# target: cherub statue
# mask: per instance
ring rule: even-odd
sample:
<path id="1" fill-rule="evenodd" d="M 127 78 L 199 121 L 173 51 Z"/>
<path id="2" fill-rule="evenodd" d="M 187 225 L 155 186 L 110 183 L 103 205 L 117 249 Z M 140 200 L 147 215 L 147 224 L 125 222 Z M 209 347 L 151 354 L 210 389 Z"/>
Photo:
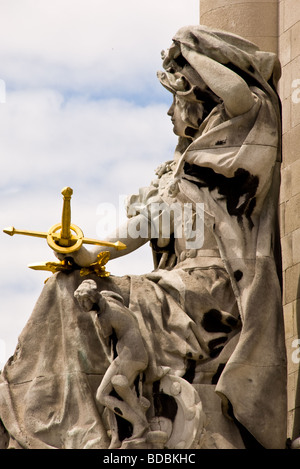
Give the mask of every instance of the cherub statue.
<path id="1" fill-rule="evenodd" d="M 97 316 L 99 334 L 104 341 L 111 340 L 114 334 L 116 340 L 115 344 L 111 343 L 115 348 L 116 355 L 106 372 L 96 393 L 96 399 L 99 407 L 104 406 L 114 413 L 122 417 L 131 423 L 133 427 L 131 439 L 136 439 L 142 437 L 149 427 L 145 413 L 150 404 L 146 398 L 137 394 L 134 385 L 135 381 L 141 375 L 148 365 L 148 358 L 147 353 L 136 318 L 128 308 L 124 306 L 124 300 L 120 295 L 111 291 L 99 291 L 95 280 L 84 280 L 74 293 L 75 297 L 83 310 L 88 312 L 93 311 Z M 110 427 L 112 434 L 110 448 L 119 447 L 120 443 L 114 423 L 110 414 Z M 118 394 L 119 398 L 112 394 L 113 389 Z"/>

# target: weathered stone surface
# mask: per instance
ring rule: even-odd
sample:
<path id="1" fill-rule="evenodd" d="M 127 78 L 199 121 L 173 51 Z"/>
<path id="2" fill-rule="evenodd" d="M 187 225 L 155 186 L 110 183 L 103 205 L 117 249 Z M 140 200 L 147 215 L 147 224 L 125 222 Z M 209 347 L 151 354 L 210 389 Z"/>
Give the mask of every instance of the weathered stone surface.
<path id="1" fill-rule="evenodd" d="M 171 46 L 163 55 L 163 72 L 157 73 L 161 82 L 173 95 L 174 100 L 169 112 L 178 141 L 173 160 L 162 164 L 150 184 L 128 199 L 128 221 L 121 237 L 131 252 L 150 240 L 154 257 L 154 272 L 139 276 L 101 278 L 91 273 L 87 278 L 93 282 L 84 283 L 79 271 L 55 274 L 46 284 L 29 321 L 21 335 L 16 353 L 4 368 L 0 383 L 0 416 L 11 437 L 9 446 L 29 448 L 237 448 L 253 447 L 280 448 L 285 447 L 286 429 L 286 361 L 280 286 L 277 269 L 280 265 L 274 241 L 278 228 L 275 222 L 279 188 L 280 154 L 279 136 L 280 124 L 279 101 L 274 89 L 281 70 L 275 54 L 261 52 L 254 44 L 228 33 L 196 26 L 181 28 L 174 37 Z M 81 250 L 72 256 L 78 265 L 85 265 L 94 261 L 101 248 L 92 251 Z M 112 259 L 127 252 L 110 249 Z M 120 232 L 109 239 L 113 242 L 120 238 Z"/>
<path id="2" fill-rule="evenodd" d="M 274 0 L 270 2 L 258 2 L 254 0 L 217 0 L 213 2 L 206 0 L 200 0 L 200 21 L 212 26 L 222 24 L 223 28 L 233 32 L 248 31 L 252 24 L 253 34 L 253 40 L 262 48 L 267 48 L 263 41 L 269 41 L 272 45 L 270 50 L 275 50 L 274 42 L 278 42 L 279 57 L 283 67 L 281 79 L 279 83 L 279 94 L 283 102 L 283 111 L 282 116 L 283 124 L 282 147 L 282 174 L 280 214 L 280 229 L 282 238 L 283 277 L 284 281 L 283 298 L 285 310 L 285 320 L 287 337 L 289 337 L 291 329 L 294 329 L 295 338 L 300 337 L 300 327 L 295 327 L 295 319 L 299 313 L 299 309 L 294 309 L 297 294 L 298 270 L 296 266 L 299 262 L 297 250 L 299 219 L 298 201 L 297 197 L 300 187 L 298 183 L 299 172 L 298 161 L 300 157 L 299 102 L 299 93 L 300 63 L 299 59 L 300 45 L 300 15 L 299 0 Z M 289 421 L 288 436 L 293 439 L 299 435 L 300 417 L 299 407 L 294 407 L 288 414 Z M 269 12 L 274 11 L 274 8 L 278 8 L 278 20 L 273 16 L 271 30 L 269 23 L 271 16 Z M 236 10 L 235 16 L 230 17 L 226 12 L 227 7 Z M 299 391 L 293 386 L 294 402 L 298 400 Z M 251 10 L 251 14 L 245 15 L 237 13 L 239 8 L 241 12 L 247 8 Z M 263 23 L 265 28 L 262 33 L 259 28 Z M 258 15 L 265 21 L 257 22 Z M 291 389 L 289 383 L 289 392 L 291 396 Z M 287 355 L 290 363 L 291 356 Z M 262 38 L 257 36 L 266 36 Z"/>
<path id="3" fill-rule="evenodd" d="M 222 29 L 242 36 L 252 41 L 256 44 L 263 50 L 277 52 L 277 32 L 278 4 L 277 0 L 268 1 L 246 0 L 219 0 L 212 2 L 208 0 L 201 0 L 200 5 L 200 19 L 201 23 L 211 27 Z"/>

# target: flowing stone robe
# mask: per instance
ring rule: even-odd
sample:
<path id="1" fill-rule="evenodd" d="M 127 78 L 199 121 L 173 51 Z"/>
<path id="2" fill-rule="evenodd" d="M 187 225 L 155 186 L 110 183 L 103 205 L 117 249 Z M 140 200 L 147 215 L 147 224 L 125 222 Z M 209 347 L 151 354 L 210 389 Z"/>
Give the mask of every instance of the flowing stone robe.
<path id="1" fill-rule="evenodd" d="M 206 442 L 198 447 L 219 448 L 243 448 L 244 444 L 235 424 L 237 420 L 264 448 L 284 448 L 286 436 L 286 367 L 280 285 L 276 263 L 276 222 L 280 161 L 279 116 L 272 87 L 250 86 L 256 103 L 246 114 L 232 118 L 227 115 L 222 104 L 216 106 L 201 125 L 197 138 L 182 151 L 179 157 L 161 167 L 154 182 L 129 199 L 129 216 L 140 213 L 148 214 L 152 203 L 204 204 L 204 242 L 201 248 L 186 249 L 186 240 L 174 237 L 163 249 L 155 239 L 152 244 L 157 261 L 156 269 L 151 273 L 139 276 L 95 278 L 100 290 L 112 290 L 122 295 L 125 303 L 137 318 L 149 356 L 149 363 L 144 380 L 144 394 L 150 401 L 155 384 L 169 368 L 171 374 L 183 377 L 192 384 L 199 394 L 211 425 L 206 428 Z M 3 369 L 0 383 L 0 417 L 11 438 L 11 446 L 27 448 L 108 448 L 109 442 L 103 417 L 95 403 L 96 390 L 113 356 L 111 344 L 103 343 L 97 329 L 95 315 L 82 312 L 73 295 L 82 278 L 77 271 L 70 274 L 59 273 L 49 279 L 21 336 L 15 354 Z M 217 36 L 199 27 L 195 32 L 215 45 L 216 37 L 223 43 L 223 50 L 206 47 L 207 55 L 224 54 L 224 33 Z M 174 38 L 179 41 L 189 41 L 189 30 L 183 29 Z M 232 53 L 231 43 L 228 47 L 227 57 Z M 164 253 L 169 256 L 165 262 Z"/>

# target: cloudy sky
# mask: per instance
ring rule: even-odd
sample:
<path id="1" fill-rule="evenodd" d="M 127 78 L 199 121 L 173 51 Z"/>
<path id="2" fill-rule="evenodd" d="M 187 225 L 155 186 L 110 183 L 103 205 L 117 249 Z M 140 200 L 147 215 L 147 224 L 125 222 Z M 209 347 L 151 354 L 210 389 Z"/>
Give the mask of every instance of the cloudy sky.
<path id="1" fill-rule="evenodd" d="M 125 195 L 135 193 L 140 187 L 148 184 L 154 176 L 154 170 L 161 162 L 171 159 L 176 140 L 167 111 L 171 103 L 171 96 L 158 82 L 155 72 L 161 68 L 160 52 L 171 44 L 172 35 L 183 25 L 199 23 L 199 0 L 152 0 L 148 2 L 137 0 L 0 0 L 0 156 L 1 168 L 0 191 L 0 260 L 0 369 L 15 349 L 18 336 L 26 323 L 46 279 L 50 274 L 29 269 L 27 264 L 56 260 L 45 240 L 20 236 L 9 237 L 1 231 L 4 227 L 13 225 L 17 228 L 45 231 L 60 221 L 62 205 L 61 188 L 71 186 L 74 192 L 72 199 L 72 222 L 80 226 L 86 236 L 100 238 L 106 225 L 103 216 L 105 207 L 111 207 L 115 224 L 124 216 L 122 201 Z M 150 248 L 146 245 L 142 250 L 110 263 L 109 270 L 115 275 L 142 273 L 153 269 Z"/>

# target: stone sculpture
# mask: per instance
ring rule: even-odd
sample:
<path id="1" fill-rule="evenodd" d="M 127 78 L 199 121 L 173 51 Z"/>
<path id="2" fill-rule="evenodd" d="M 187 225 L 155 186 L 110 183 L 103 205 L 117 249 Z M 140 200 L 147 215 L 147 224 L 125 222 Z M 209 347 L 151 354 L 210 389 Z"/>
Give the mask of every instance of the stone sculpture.
<path id="1" fill-rule="evenodd" d="M 0 385 L 0 418 L 9 438 L 8 447 L 33 448 L 231 448 L 284 448 L 286 438 L 286 362 L 281 304 L 280 273 L 280 253 L 278 241 L 277 210 L 280 164 L 280 105 L 275 86 L 280 76 L 280 66 L 275 54 L 260 51 L 255 45 L 238 36 L 200 26 L 189 26 L 178 30 L 169 49 L 163 53 L 163 72 L 158 73 L 159 81 L 173 94 L 174 100 L 169 111 L 178 140 L 173 161 L 162 163 L 150 185 L 128 199 L 128 224 L 108 239 L 113 242 L 119 239 L 129 247 L 126 251 L 109 250 L 112 258 L 129 252 L 150 241 L 154 256 L 154 271 L 146 275 L 100 278 L 91 273 L 87 278 L 94 282 L 83 284 L 78 270 L 53 275 L 47 282 L 28 323 L 20 336 L 16 352 L 3 369 Z M 124 338 L 120 350 L 117 345 L 122 336 L 115 321 L 123 315 L 132 325 L 142 358 L 122 368 L 121 349 L 131 356 L 135 343 Z M 89 266 L 103 248 L 98 247 L 91 251 L 82 248 L 72 256 L 79 266 Z M 106 333 L 98 333 L 102 308 L 108 325 Z M 138 228 L 143 235 L 138 237 L 130 236 Z"/>
<path id="2" fill-rule="evenodd" d="M 148 363 L 148 358 L 139 327 L 136 319 L 129 309 L 124 306 L 123 298 L 116 293 L 103 291 L 98 293 L 96 281 L 85 279 L 75 292 L 75 296 L 85 311 L 95 310 L 97 315 L 100 337 L 106 341 L 115 334 L 115 340 L 116 356 L 107 370 L 96 393 L 96 401 L 127 420 L 133 425 L 132 439 L 139 438 L 149 428 L 145 413 L 149 406 L 149 401 L 142 396 L 138 398 L 133 388 L 134 382 L 147 367 Z M 120 443 L 117 432 L 114 432 L 110 447 L 119 447 Z M 114 390 L 122 400 L 111 394 Z M 111 432 L 117 425 L 110 425 Z"/>

